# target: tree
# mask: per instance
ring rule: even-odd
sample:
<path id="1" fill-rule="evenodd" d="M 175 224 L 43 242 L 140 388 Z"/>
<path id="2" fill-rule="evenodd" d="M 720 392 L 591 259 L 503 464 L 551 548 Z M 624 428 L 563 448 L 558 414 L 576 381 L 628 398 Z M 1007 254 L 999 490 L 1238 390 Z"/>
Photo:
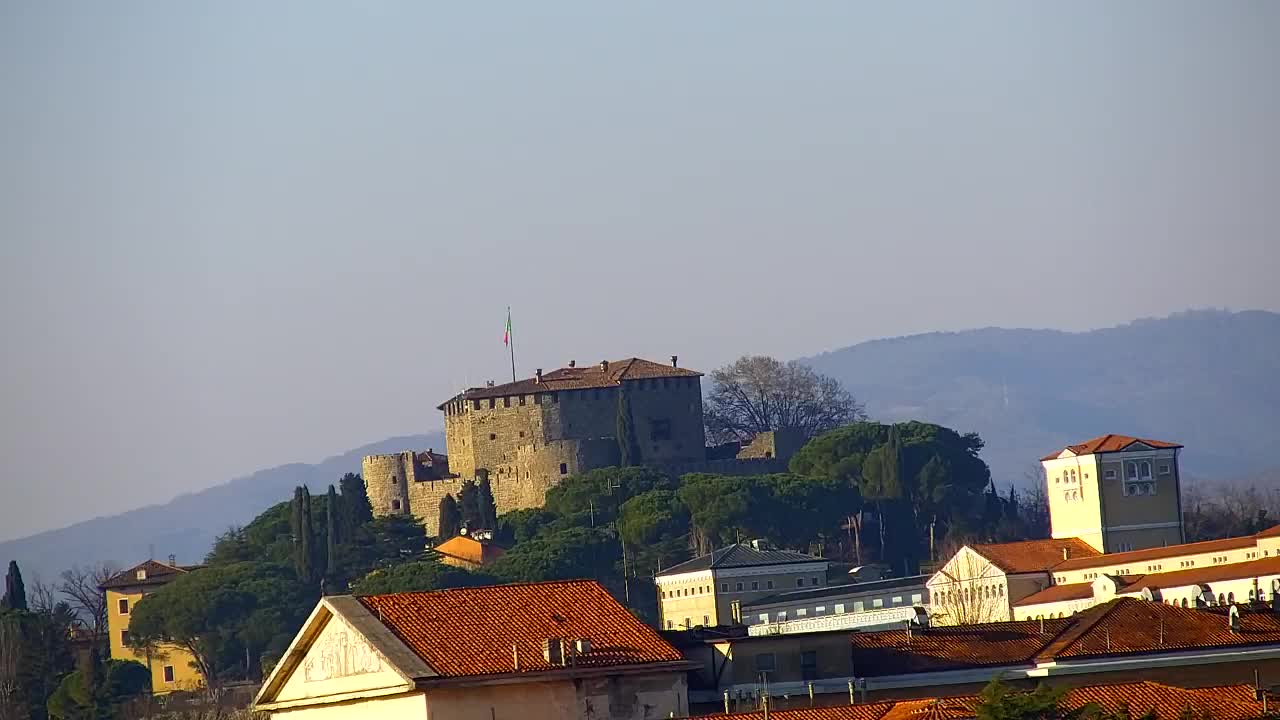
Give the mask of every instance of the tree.
<path id="1" fill-rule="evenodd" d="M 72 608 L 87 625 L 95 637 L 102 637 L 107 632 L 107 607 L 105 593 L 100 590 L 100 586 L 119 572 L 118 566 L 104 562 L 90 566 L 75 566 L 60 573 L 61 582 L 54 588 L 67 598 Z"/>
<path id="2" fill-rule="evenodd" d="M 462 485 L 459 493 L 458 502 L 463 524 L 469 529 L 475 529 L 481 526 L 482 520 L 482 515 L 480 503 L 479 488 L 474 480 L 467 480 Z"/>
<path id="3" fill-rule="evenodd" d="M 5 580 L 5 593 L 0 599 L 0 609 L 27 610 L 28 606 L 25 587 L 19 567 L 16 561 L 10 560 Z"/>
<path id="4" fill-rule="evenodd" d="M 20 679 L 19 668 L 23 653 L 23 635 L 18 613 L 0 611 L 0 720 L 16 720 L 27 717 Z"/>
<path id="5" fill-rule="evenodd" d="M 1010 687 L 997 679 L 992 680 L 984 689 L 980 695 L 976 711 L 976 720 L 1062 720 L 1075 717 L 1079 714 L 1065 710 L 1061 705 L 1066 692 L 1064 688 L 1055 689 L 1042 685 L 1031 691 L 1021 691 Z"/>
<path id="6" fill-rule="evenodd" d="M 65 676 L 49 699 L 47 705 L 50 717 L 59 720 L 104 720 L 108 718 L 125 717 L 121 707 L 128 701 L 137 697 L 150 690 L 150 674 L 145 665 L 135 661 L 108 660 L 103 663 L 95 650 L 90 653 L 87 665 Z"/>
<path id="7" fill-rule="evenodd" d="M 677 495 L 689 510 L 691 519 L 691 544 L 696 554 L 700 555 L 736 541 L 749 522 L 752 499 L 750 481 L 743 477 L 700 474 L 690 474 L 683 477 Z"/>
<path id="8" fill-rule="evenodd" d="M 489 478 L 486 474 L 478 483 L 476 500 L 478 513 L 478 524 L 474 527 L 490 530 L 495 529 L 497 524 L 497 516 L 496 503 Z"/>
<path id="9" fill-rule="evenodd" d="M 628 395 L 625 389 L 620 389 L 618 399 L 616 430 L 617 441 L 619 448 L 620 466 L 627 467 L 639 465 L 641 454 L 635 431 Z"/>
<path id="10" fill-rule="evenodd" d="M 430 591 L 461 587 L 469 587 L 495 584 L 497 580 L 489 575 L 443 564 L 433 559 L 405 563 L 383 570 L 375 570 L 353 585 L 352 594 L 363 595 L 421 591 Z"/>
<path id="11" fill-rule="evenodd" d="M 458 504 L 451 494 L 447 494 L 439 503 L 438 528 L 438 537 L 442 540 L 451 538 L 459 534 L 461 523 L 461 516 Z"/>
<path id="12" fill-rule="evenodd" d="M 313 583 L 317 581 L 317 570 L 314 528 L 312 518 L 312 503 L 309 490 L 305 485 L 296 488 L 293 506 L 293 518 L 292 527 L 294 547 L 294 567 L 299 579 L 305 583 Z"/>
<path id="13" fill-rule="evenodd" d="M 629 574 L 650 576 L 663 567 L 669 567 L 688 558 L 688 532 L 690 525 L 689 510 L 673 490 L 658 489 L 632 497 L 620 506 L 617 523 L 618 533 L 631 555 Z"/>
<path id="14" fill-rule="evenodd" d="M 331 583 L 336 586 L 339 578 L 338 557 L 339 533 L 336 522 L 338 499 L 335 487 L 330 485 L 327 492 L 326 503 L 326 567 L 325 576 L 327 584 Z"/>
<path id="15" fill-rule="evenodd" d="M 864 409 L 836 379 L 819 374 L 811 368 L 796 361 L 785 363 L 766 356 L 744 356 L 730 365 L 711 371 L 712 386 L 704 405 L 704 417 L 708 439 L 714 442 L 747 441 L 757 433 L 774 430 L 796 430 L 806 439 L 866 417 Z"/>
<path id="16" fill-rule="evenodd" d="M 360 475 L 347 472 L 339 481 L 339 488 L 341 492 L 339 523 L 339 535 L 346 541 L 354 536 L 357 529 L 373 520 L 372 507 L 367 495 L 366 487 Z"/>

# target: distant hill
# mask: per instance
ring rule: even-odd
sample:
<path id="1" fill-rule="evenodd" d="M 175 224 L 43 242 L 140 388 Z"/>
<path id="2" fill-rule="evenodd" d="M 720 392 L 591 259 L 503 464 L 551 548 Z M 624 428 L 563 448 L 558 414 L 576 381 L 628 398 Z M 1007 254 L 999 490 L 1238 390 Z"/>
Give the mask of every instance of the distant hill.
<path id="1" fill-rule="evenodd" d="M 152 547 L 158 560 L 174 553 L 181 564 L 202 562 L 215 537 L 233 525 L 243 525 L 267 508 L 291 497 L 294 488 L 305 483 L 313 493 L 321 492 L 347 472 L 359 472 L 364 455 L 444 447 L 443 433 L 392 438 L 357 448 L 314 464 L 293 463 L 265 469 L 198 492 L 182 495 L 167 503 L 145 507 L 112 516 L 98 518 L 0 544 L 0 560 L 17 560 L 28 578 L 38 575 L 49 582 L 62 570 L 74 565 L 106 560 L 127 566 L 147 558 Z"/>
<path id="2" fill-rule="evenodd" d="M 866 406 L 871 417 L 882 420 L 921 419 L 980 434 L 986 442 L 985 456 L 998 483 L 1022 482 L 1039 457 L 1062 446 L 1110 432 L 1151 437 L 1184 443 L 1183 464 L 1186 474 L 1215 479 L 1257 474 L 1280 466 L 1276 449 L 1280 420 L 1280 314 L 1265 312 L 1189 311 L 1161 319 L 1146 319 L 1115 327 L 1079 333 L 994 328 L 919 335 L 866 342 L 803 360 L 819 371 L 839 378 Z"/>

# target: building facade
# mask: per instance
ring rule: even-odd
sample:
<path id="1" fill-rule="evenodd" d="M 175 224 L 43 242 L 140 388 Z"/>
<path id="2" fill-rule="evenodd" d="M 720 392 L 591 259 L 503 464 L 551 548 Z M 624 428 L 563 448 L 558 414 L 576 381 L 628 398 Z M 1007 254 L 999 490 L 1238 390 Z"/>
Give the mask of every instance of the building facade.
<path id="1" fill-rule="evenodd" d="M 193 690 L 204 686 L 203 678 L 195 668 L 193 656 L 185 649 L 175 645 L 163 644 L 147 650 L 136 649 L 130 645 L 129 628 L 131 614 L 138 601 L 175 579 L 198 568 L 186 567 L 149 560 L 123 571 L 104 582 L 99 589 L 105 594 L 110 657 L 116 660 L 132 660 L 146 665 L 150 673 L 153 694 L 165 694 L 179 690 Z"/>
<path id="2" fill-rule="evenodd" d="M 331 720 L 351 718 L 491 720 L 498 719 L 539 720 L 635 720 L 688 716 L 687 673 L 692 667 L 679 652 L 591 581 L 563 581 L 357 597 L 323 597 L 263 686 L 254 709 L 291 720 Z"/>
<path id="3" fill-rule="evenodd" d="M 1121 552 L 1185 543 L 1180 502 L 1179 444 L 1113 434 L 1066 447 L 1041 459 L 1047 484 L 1053 538 L 1080 538 L 1102 553 Z"/>
<path id="4" fill-rule="evenodd" d="M 869 613 L 884 609 L 925 607 L 929 604 L 927 583 L 929 575 L 914 576 L 815 588 L 795 589 L 742 603 L 740 613 L 743 624 L 750 625 L 781 624 L 795 628 L 797 622 L 819 618 Z M 850 618 L 850 627 L 866 627 Z M 896 619 L 899 615 L 888 615 Z"/>
<path id="5" fill-rule="evenodd" d="M 655 580 L 659 595 L 660 626 L 668 630 L 744 623 L 741 607 L 751 602 L 786 590 L 813 589 L 826 587 L 828 562 L 823 559 L 790 551 L 771 549 L 757 541 L 753 544 L 735 544 L 666 569 L 656 575 Z"/>

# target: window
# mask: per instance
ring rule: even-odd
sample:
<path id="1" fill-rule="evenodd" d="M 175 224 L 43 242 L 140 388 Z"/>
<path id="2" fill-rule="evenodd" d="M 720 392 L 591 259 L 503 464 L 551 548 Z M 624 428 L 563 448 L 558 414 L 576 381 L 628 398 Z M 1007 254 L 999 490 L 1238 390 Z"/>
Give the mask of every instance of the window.
<path id="1" fill-rule="evenodd" d="M 1166 464 L 1162 464 L 1158 466 L 1158 470 L 1159 474 L 1164 475 L 1170 473 L 1170 466 Z"/>
<path id="2" fill-rule="evenodd" d="M 775 657 L 773 653 L 759 653 L 755 655 L 755 668 L 756 672 L 774 672 L 776 665 Z"/>
<path id="3" fill-rule="evenodd" d="M 769 617 L 768 613 L 763 613 L 758 616 L 760 623 L 769 623 Z"/>
<path id="4" fill-rule="evenodd" d="M 495 399 L 491 397 L 488 401 L 488 405 L 489 409 L 494 409 L 495 407 Z"/>
<path id="5" fill-rule="evenodd" d="M 767 580 L 766 583 L 766 589 L 773 589 L 774 585 L 773 581 L 771 580 Z"/>
<path id="6" fill-rule="evenodd" d="M 673 621 L 667 619 L 666 624 L 666 628 L 670 630 L 671 629 L 673 629 L 674 625 Z"/>
<path id="7" fill-rule="evenodd" d="M 1105 479 L 1111 480 L 1116 479 L 1116 471 L 1112 469 L 1107 469 L 1104 474 Z"/>
<path id="8" fill-rule="evenodd" d="M 511 401 L 510 397 L 504 397 L 503 400 L 503 406 L 509 408 L 511 405 Z"/>
<path id="9" fill-rule="evenodd" d="M 864 602 L 860 600 L 853 602 L 854 612 L 860 612 L 864 611 Z"/>
<path id="10" fill-rule="evenodd" d="M 754 591 L 759 589 L 759 585 L 758 581 L 752 581 L 751 585 L 751 589 Z"/>
<path id="11" fill-rule="evenodd" d="M 1129 479 L 1138 479 L 1138 466 L 1136 462 L 1128 462 L 1126 465 L 1126 477 Z"/>
<path id="12" fill-rule="evenodd" d="M 804 579 L 802 578 L 796 578 L 796 586 L 799 587 L 803 587 L 804 583 Z"/>
<path id="13" fill-rule="evenodd" d="M 883 598 L 877 598 L 872 600 L 872 608 L 883 608 Z"/>
<path id="14" fill-rule="evenodd" d="M 392 474 L 391 478 L 391 482 L 393 485 L 398 484 L 398 480 L 396 476 Z M 140 573 L 144 573 L 146 571 L 139 571 Z M 140 577 L 139 579 L 144 579 L 144 577 Z"/>
<path id="15" fill-rule="evenodd" d="M 174 666 L 170 665 L 165 665 L 163 668 L 163 682 L 167 683 L 171 683 L 175 682 L 174 675 Z"/>
<path id="16" fill-rule="evenodd" d="M 129 615 L 129 600 L 126 598 L 120 598 L 118 601 L 118 613 L 121 615 Z"/>
<path id="17" fill-rule="evenodd" d="M 729 587 L 727 583 L 721 583 L 721 592 L 728 592 Z"/>
<path id="18" fill-rule="evenodd" d="M 744 587 L 743 583 L 741 582 L 737 582 L 735 586 L 735 590 L 739 592 L 743 591 Z"/>
<path id="19" fill-rule="evenodd" d="M 818 678 L 816 651 L 802 651 L 800 655 L 800 661 L 802 676 L 802 680 L 813 680 Z"/>
<path id="20" fill-rule="evenodd" d="M 913 605 L 920 605 L 922 602 L 922 594 L 917 593 L 911 595 L 911 601 Z"/>
<path id="21" fill-rule="evenodd" d="M 559 471 L 561 475 L 565 475 L 568 473 L 567 468 L 567 464 L 561 463 L 559 466 Z"/>
<path id="22" fill-rule="evenodd" d="M 392 501 L 392 509 L 395 511 L 399 511 L 401 508 L 401 503 L 398 499 Z"/>
<path id="23" fill-rule="evenodd" d="M 707 627 L 710 623 L 709 622 L 709 616 L 705 614 L 702 618 L 702 624 Z"/>
<path id="24" fill-rule="evenodd" d="M 685 616 L 683 627 L 689 629 L 693 627 L 691 622 L 691 618 Z"/>
<path id="25" fill-rule="evenodd" d="M 841 603 L 834 604 L 834 612 L 837 614 L 845 614 L 845 605 Z"/>
<path id="26" fill-rule="evenodd" d="M 796 617 L 807 617 L 807 609 L 803 608 L 798 608 L 795 613 Z"/>
<path id="27" fill-rule="evenodd" d="M 903 600 L 901 596 L 893 596 L 891 602 L 892 605 L 897 606 L 901 605 Z"/>
<path id="28" fill-rule="evenodd" d="M 129 646 L 130 636 L 129 630 L 125 629 L 120 631 L 120 640 L 122 645 Z"/>
<path id="29" fill-rule="evenodd" d="M 667 591 L 660 591 L 660 597 L 665 600 L 668 596 Z"/>
<path id="30" fill-rule="evenodd" d="M 819 584 L 819 580 L 816 576 L 810 578 L 810 583 L 812 586 L 816 586 Z"/>
<path id="31" fill-rule="evenodd" d="M 1145 479 L 1152 477 L 1151 468 L 1151 464 L 1147 461 L 1142 461 L 1140 465 L 1140 476 Z"/>
<path id="32" fill-rule="evenodd" d="M 671 423 L 669 419 L 656 419 L 650 421 L 650 439 L 655 442 L 660 441 L 669 441 L 671 438 Z"/>
<path id="33" fill-rule="evenodd" d="M 489 438 L 492 442 L 492 440 L 496 440 L 497 436 L 496 433 L 491 433 L 489 434 Z"/>

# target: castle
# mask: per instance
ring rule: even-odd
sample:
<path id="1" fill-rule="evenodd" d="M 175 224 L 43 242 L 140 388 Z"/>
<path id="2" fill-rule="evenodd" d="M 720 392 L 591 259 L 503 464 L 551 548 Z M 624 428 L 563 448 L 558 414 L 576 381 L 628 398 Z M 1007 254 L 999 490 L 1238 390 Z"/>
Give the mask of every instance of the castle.
<path id="1" fill-rule="evenodd" d="M 629 421 L 633 464 L 657 467 L 677 475 L 689 472 L 752 474 L 784 471 L 788 460 L 801 443 L 786 433 L 763 433 L 745 446 L 723 457 L 706 448 L 703 420 L 701 373 L 678 366 L 676 355 L 667 364 L 636 358 L 579 367 L 572 360 L 568 366 L 510 383 L 470 388 L 436 407 L 444 413 L 447 455 L 416 451 L 364 457 L 362 472 L 375 515 L 412 514 L 422 520 L 430 536 L 436 534 L 439 502 L 447 494 L 457 495 L 464 481 L 489 478 L 498 512 L 542 506 L 546 491 L 568 475 L 621 464 L 622 454 L 618 431 L 623 413 Z"/>

